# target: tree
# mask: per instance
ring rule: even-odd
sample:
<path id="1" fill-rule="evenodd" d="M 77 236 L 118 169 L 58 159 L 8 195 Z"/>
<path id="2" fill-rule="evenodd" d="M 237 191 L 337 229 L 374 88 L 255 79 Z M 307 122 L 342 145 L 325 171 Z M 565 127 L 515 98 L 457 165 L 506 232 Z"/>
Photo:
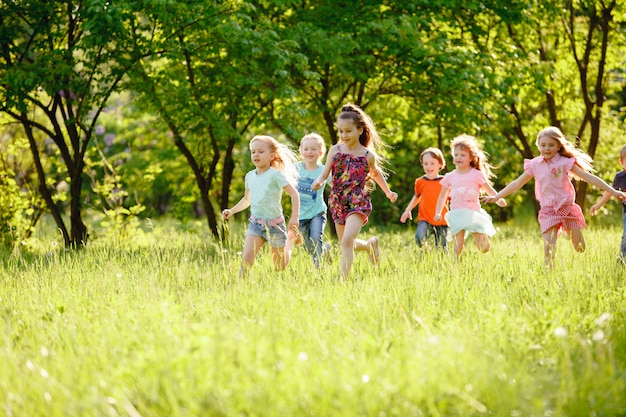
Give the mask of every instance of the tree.
<path id="1" fill-rule="evenodd" d="M 208 225 L 214 236 L 219 237 L 218 220 L 222 207 L 227 207 L 234 166 L 233 152 L 262 110 L 276 97 L 291 93 L 287 66 L 302 58 L 293 52 L 293 43 L 279 39 L 277 33 L 249 15 L 255 9 L 246 3 L 234 2 L 193 2 L 187 5 L 182 4 L 160 7 L 151 14 L 154 24 L 160 26 L 161 32 L 150 40 L 152 49 L 159 52 L 142 61 L 132 74 L 133 86 L 149 109 L 158 113 L 172 135 L 174 145 L 185 158 L 192 171 L 199 190 Z M 221 169 L 221 191 L 214 185 L 218 182 Z"/>
<path id="2" fill-rule="evenodd" d="M 141 7 L 141 2 L 128 1 L 112 2 L 97 0 L 77 1 L 0 2 L 0 41 L 1 111 L 21 123 L 28 139 L 39 182 L 39 191 L 62 234 L 66 247 L 77 247 L 87 242 L 88 231 L 83 218 L 81 196 L 84 184 L 85 154 L 91 142 L 97 120 L 111 94 L 119 89 L 124 76 L 139 57 L 134 47 L 134 39 L 140 38 L 147 31 L 134 7 Z M 69 231 L 63 216 L 64 206 L 55 203 L 42 154 L 44 142 L 48 137 L 56 147 L 56 152 L 48 157 L 61 159 L 69 187 Z"/>

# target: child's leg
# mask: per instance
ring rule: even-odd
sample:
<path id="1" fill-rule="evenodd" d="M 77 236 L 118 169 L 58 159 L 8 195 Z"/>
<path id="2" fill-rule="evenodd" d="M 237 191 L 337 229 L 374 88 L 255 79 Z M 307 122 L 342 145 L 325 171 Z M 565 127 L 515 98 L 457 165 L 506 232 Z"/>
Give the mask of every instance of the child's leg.
<path id="1" fill-rule="evenodd" d="M 311 242 L 310 230 L 312 219 L 308 219 L 306 220 L 299 220 L 299 230 L 302 235 L 304 242 L 304 246 L 307 253 L 314 254 L 314 247 L 312 241 Z"/>
<path id="2" fill-rule="evenodd" d="M 322 240 L 323 233 L 326 222 L 325 216 L 320 214 L 311 219 L 309 229 L 309 239 L 312 246 L 312 250 L 315 267 L 319 267 L 320 259 L 321 259 L 324 248 Z"/>
<path id="3" fill-rule="evenodd" d="M 556 243 L 558 235 L 558 230 L 559 226 L 554 226 L 542 234 L 544 241 L 544 261 L 545 265 L 548 269 L 552 269 L 554 267 L 554 263 L 556 252 Z"/>
<path id="4" fill-rule="evenodd" d="M 586 248 L 586 246 L 584 238 L 581 229 L 571 229 L 570 232 L 571 240 L 575 250 L 578 252 L 584 252 Z"/>
<path id="5" fill-rule="evenodd" d="M 250 268 L 251 268 L 258 253 L 264 244 L 266 240 L 259 236 L 253 235 L 247 235 L 245 239 L 243 253 L 242 258 L 242 262 L 239 275 L 240 277 L 247 276 Z"/>
<path id="6" fill-rule="evenodd" d="M 460 260 L 460 256 L 464 248 L 465 231 L 463 230 L 454 235 L 454 248 L 455 258 L 457 261 Z"/>
<path id="7" fill-rule="evenodd" d="M 275 270 L 280 271 L 284 270 L 288 264 L 290 260 L 293 248 L 293 240 L 288 238 L 284 247 L 272 247 L 272 258 Z"/>
<path id="8" fill-rule="evenodd" d="M 622 217 L 623 223 L 623 233 L 620 248 L 620 258 L 623 263 L 626 259 L 626 213 L 624 213 Z"/>
<path id="9" fill-rule="evenodd" d="M 423 221 L 418 221 L 415 237 L 416 244 L 421 248 L 424 244 L 427 238 L 429 224 L 427 222 Z"/>
<path id="10" fill-rule="evenodd" d="M 354 251 L 369 249 L 369 244 L 365 241 L 355 239 L 362 227 L 363 223 L 362 215 L 354 214 L 347 217 L 345 225 L 337 228 L 337 231 L 340 239 L 342 251 L 341 266 L 341 275 L 343 279 L 347 278 L 351 270 L 354 258 Z"/>
<path id="11" fill-rule="evenodd" d="M 473 233 L 474 240 L 477 247 L 482 253 L 487 253 L 490 249 L 490 239 L 488 235 L 481 233 Z"/>
<path id="12" fill-rule="evenodd" d="M 447 241 L 448 227 L 446 226 L 432 226 L 434 231 L 435 239 L 435 245 L 436 247 L 440 247 L 447 251 Z"/>

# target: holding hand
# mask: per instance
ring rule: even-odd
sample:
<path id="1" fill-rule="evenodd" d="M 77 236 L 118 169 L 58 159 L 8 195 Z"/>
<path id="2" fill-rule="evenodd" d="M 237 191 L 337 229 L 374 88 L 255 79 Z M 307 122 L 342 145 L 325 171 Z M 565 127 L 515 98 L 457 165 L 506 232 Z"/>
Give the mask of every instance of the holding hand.
<path id="1" fill-rule="evenodd" d="M 401 216 L 400 221 L 403 223 L 405 223 L 407 220 L 408 219 L 412 220 L 412 215 L 411 211 L 409 211 L 405 210 Z"/>
<path id="2" fill-rule="evenodd" d="M 224 209 L 222 212 L 222 216 L 224 220 L 228 220 L 231 215 L 232 214 L 230 209 Z"/>
<path id="3" fill-rule="evenodd" d="M 615 190 L 614 191 L 613 195 L 618 198 L 623 202 L 626 200 L 626 193 L 622 192 L 624 191 Z"/>

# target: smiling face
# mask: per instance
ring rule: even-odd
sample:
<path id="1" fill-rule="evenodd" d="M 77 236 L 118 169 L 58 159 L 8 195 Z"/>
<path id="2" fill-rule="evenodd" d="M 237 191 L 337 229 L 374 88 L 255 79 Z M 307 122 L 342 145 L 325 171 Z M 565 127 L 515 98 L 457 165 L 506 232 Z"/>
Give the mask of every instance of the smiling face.
<path id="1" fill-rule="evenodd" d="M 300 149 L 300 153 L 304 161 L 308 164 L 317 164 L 319 160 L 323 155 L 323 151 L 317 140 L 313 138 L 305 138 L 301 140 Z"/>
<path id="2" fill-rule="evenodd" d="M 547 136 L 542 136 L 537 140 L 537 145 L 541 155 L 545 160 L 549 160 L 553 158 L 557 154 L 561 148 L 561 144 L 558 140 L 551 138 Z"/>
<path id="3" fill-rule="evenodd" d="M 271 163 L 274 157 L 274 153 L 271 148 L 271 145 L 260 140 L 254 140 L 250 143 L 251 159 L 253 163 L 257 169 L 257 172 L 261 173 L 269 169 Z"/>
<path id="4" fill-rule="evenodd" d="M 341 141 L 345 143 L 350 147 L 352 147 L 359 143 L 359 138 L 363 131 L 363 128 L 358 128 L 353 120 L 349 119 L 339 118 L 337 122 L 338 133 Z"/>
<path id="5" fill-rule="evenodd" d="M 442 169 L 442 165 L 439 160 L 436 159 L 433 155 L 429 153 L 425 153 L 421 159 L 421 164 L 427 177 L 432 178 L 436 177 L 441 169 Z"/>
<path id="6" fill-rule="evenodd" d="M 471 155 L 469 151 L 461 146 L 455 146 L 453 154 L 453 162 L 457 170 L 465 171 L 471 168 Z"/>

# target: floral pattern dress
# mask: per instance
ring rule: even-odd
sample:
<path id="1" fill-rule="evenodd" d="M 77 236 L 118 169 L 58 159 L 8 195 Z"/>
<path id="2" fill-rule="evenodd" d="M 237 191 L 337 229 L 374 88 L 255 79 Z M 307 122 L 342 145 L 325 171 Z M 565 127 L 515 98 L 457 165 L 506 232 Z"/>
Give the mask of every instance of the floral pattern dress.
<path id="1" fill-rule="evenodd" d="M 340 146 L 337 152 L 334 156 L 332 166 L 332 186 L 329 198 L 329 206 L 333 222 L 344 226 L 347 216 L 353 213 L 357 213 L 362 214 L 365 224 L 372 209 L 371 200 L 366 187 L 370 167 L 367 158 L 368 152 L 363 156 L 356 156 L 349 153 L 343 153 Z"/>

